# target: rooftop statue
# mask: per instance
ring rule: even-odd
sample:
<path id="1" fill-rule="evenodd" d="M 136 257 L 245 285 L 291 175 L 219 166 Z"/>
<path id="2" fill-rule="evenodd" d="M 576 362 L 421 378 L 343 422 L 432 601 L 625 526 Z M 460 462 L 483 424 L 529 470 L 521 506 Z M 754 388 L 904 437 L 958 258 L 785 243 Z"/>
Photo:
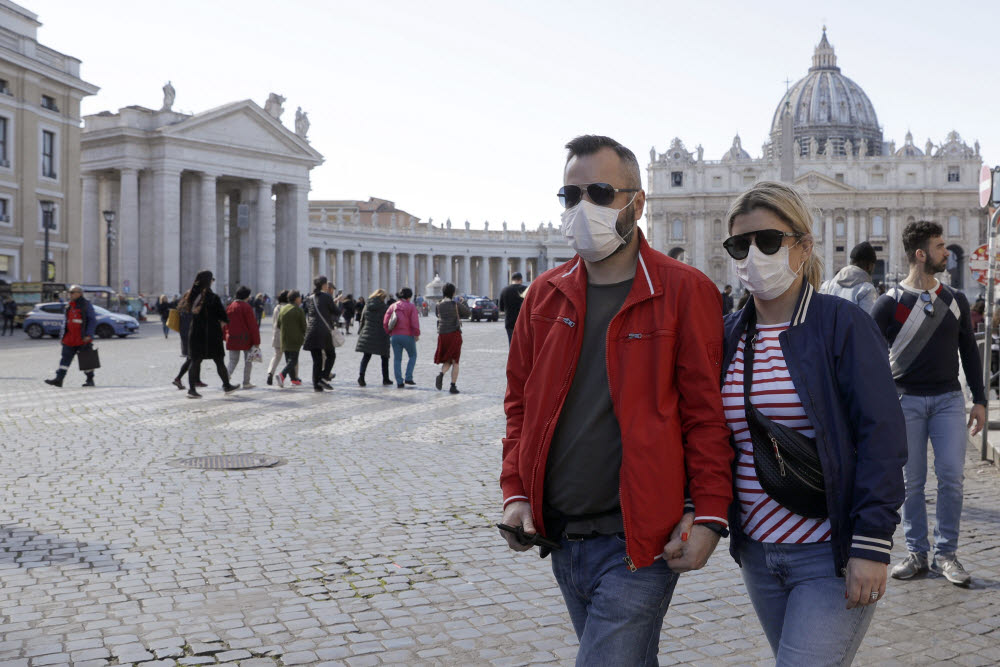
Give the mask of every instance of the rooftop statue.
<path id="1" fill-rule="evenodd" d="M 301 139 L 306 139 L 310 127 L 310 123 L 307 113 L 302 111 L 301 107 L 298 107 L 296 112 L 295 123 L 295 132 Z"/>
<path id="2" fill-rule="evenodd" d="M 163 87 L 163 105 L 160 111 L 171 111 L 176 97 L 176 91 L 169 80 Z"/>
<path id="3" fill-rule="evenodd" d="M 280 120 L 284 110 L 282 105 L 286 100 L 286 98 L 276 93 L 270 93 L 270 94 L 265 104 L 264 110 L 271 116 L 277 120 Z"/>

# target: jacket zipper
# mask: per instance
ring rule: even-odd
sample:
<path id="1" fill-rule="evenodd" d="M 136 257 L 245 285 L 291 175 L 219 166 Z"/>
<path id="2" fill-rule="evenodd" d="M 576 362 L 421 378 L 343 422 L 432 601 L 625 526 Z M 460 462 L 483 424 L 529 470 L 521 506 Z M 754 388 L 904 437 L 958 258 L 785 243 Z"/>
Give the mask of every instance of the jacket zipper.
<path id="1" fill-rule="evenodd" d="M 532 469 L 531 486 L 532 492 L 536 487 L 536 483 L 538 466 L 541 460 L 541 450 L 546 439 L 552 421 L 561 409 L 564 397 L 563 392 L 566 390 L 573 367 L 569 366 L 558 394 L 561 398 L 557 402 L 552 413 L 546 422 L 536 448 L 535 462 Z M 573 329 L 576 323 L 572 320 L 566 317 L 556 319 L 556 321 L 561 321 L 567 326 Z M 557 535 L 554 539 L 558 539 Z"/>
<path id="2" fill-rule="evenodd" d="M 625 541 L 625 555 L 623 560 L 630 573 L 634 573 L 638 569 L 635 565 L 629 553 L 628 536 L 630 533 L 621 482 L 621 468 L 619 471 L 619 495 Z M 611 338 L 610 332 L 614 319 L 625 309 L 623 308 L 614 316 L 609 324 L 608 331 L 605 342 L 605 361 L 609 392 L 612 398 L 612 403 L 614 406 L 613 390 L 611 384 L 611 379 L 609 357 Z M 629 339 L 641 339 L 642 333 L 631 333 L 627 335 Z M 622 444 L 622 467 L 624 467 L 625 448 L 623 439 Z"/>

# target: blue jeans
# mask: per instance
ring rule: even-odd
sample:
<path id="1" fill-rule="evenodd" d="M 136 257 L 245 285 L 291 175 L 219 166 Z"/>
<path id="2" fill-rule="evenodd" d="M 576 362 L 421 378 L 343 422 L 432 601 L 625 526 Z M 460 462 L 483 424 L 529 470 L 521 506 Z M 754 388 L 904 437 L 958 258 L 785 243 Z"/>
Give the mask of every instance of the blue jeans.
<path id="1" fill-rule="evenodd" d="M 740 543 L 741 572 L 749 596 L 776 659 L 776 667 L 846 665 L 851 663 L 874 615 L 876 604 L 846 609 L 846 579 L 836 576 L 832 547 L 829 542 L 810 544 L 771 544 L 745 539 Z"/>
<path id="2" fill-rule="evenodd" d="M 656 665 L 661 626 L 678 578 L 660 558 L 653 565 L 630 572 L 624 562 L 625 552 L 624 539 L 611 534 L 578 541 L 562 539 L 562 550 L 552 552 L 552 569 L 564 597 L 580 645 L 576 665 Z"/>
<path id="3" fill-rule="evenodd" d="M 413 371 L 415 366 L 417 353 L 415 337 L 408 335 L 391 335 L 390 340 L 393 353 L 394 373 L 397 385 L 404 383 L 404 377 L 402 373 L 401 366 L 402 361 L 401 356 L 403 349 L 407 352 L 408 358 L 405 377 L 406 381 L 413 381 Z"/>
<path id="4" fill-rule="evenodd" d="M 929 437 L 934 453 L 934 467 L 938 482 L 936 508 L 935 553 L 954 554 L 957 550 L 960 519 L 963 503 L 964 468 L 967 444 L 965 400 L 960 390 L 932 396 L 901 395 L 900 402 L 906 422 L 908 457 L 904 470 L 905 498 L 902 510 L 902 521 L 907 548 L 910 552 L 925 553 L 929 552 L 927 513 L 924 490 L 927 476 L 927 446 Z"/>

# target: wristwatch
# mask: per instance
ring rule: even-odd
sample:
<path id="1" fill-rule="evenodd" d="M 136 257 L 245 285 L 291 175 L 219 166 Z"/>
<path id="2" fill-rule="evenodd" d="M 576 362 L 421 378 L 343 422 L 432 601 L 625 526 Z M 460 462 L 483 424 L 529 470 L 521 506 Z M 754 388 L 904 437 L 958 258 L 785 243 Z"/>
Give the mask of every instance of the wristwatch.
<path id="1" fill-rule="evenodd" d="M 700 524 L 695 524 L 702 526 L 711 530 L 716 533 L 721 537 L 728 537 L 730 533 L 729 529 L 724 525 L 720 523 L 716 522 L 708 522 Z"/>

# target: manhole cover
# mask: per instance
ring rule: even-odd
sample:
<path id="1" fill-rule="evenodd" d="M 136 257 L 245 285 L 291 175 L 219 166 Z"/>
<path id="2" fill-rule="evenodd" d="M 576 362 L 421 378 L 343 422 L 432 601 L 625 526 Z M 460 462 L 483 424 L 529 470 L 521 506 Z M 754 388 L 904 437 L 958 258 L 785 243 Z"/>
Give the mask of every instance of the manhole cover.
<path id="1" fill-rule="evenodd" d="M 275 456 L 259 454 L 235 454 L 231 455 L 213 455 L 179 459 L 170 463 L 174 466 L 209 470 L 240 470 L 272 467 L 284 464 L 287 460 Z"/>

